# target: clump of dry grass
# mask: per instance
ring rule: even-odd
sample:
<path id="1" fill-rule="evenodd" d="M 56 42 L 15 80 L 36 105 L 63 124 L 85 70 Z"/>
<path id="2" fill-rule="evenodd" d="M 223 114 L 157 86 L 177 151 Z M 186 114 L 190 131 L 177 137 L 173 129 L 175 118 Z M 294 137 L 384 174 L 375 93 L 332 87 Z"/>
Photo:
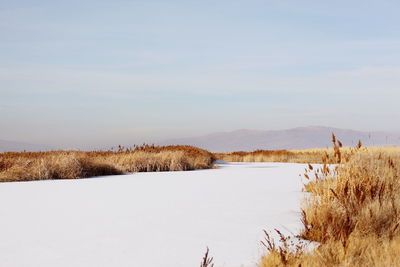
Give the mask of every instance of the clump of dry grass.
<path id="1" fill-rule="evenodd" d="M 330 161 L 329 163 L 335 163 L 334 158 L 335 152 L 334 148 L 317 148 L 315 149 L 293 150 L 258 150 L 250 152 L 243 152 L 243 151 L 223 153 L 213 153 L 217 160 L 222 160 L 230 162 L 277 162 L 300 163 L 305 163 L 324 164 L 324 158 Z M 397 154 L 400 153 L 400 147 L 385 147 L 385 153 Z M 341 147 L 341 154 L 344 155 L 351 154 L 353 149 L 350 147 Z M 375 151 L 379 152 L 383 148 L 379 147 L 369 147 L 369 151 L 373 152 Z"/>
<path id="2" fill-rule="evenodd" d="M 305 185 L 305 190 L 311 194 L 305 199 L 302 215 L 303 229 L 299 237 L 306 240 L 319 242 L 317 248 L 309 252 L 301 251 L 295 251 L 289 254 L 289 260 L 285 261 L 276 257 L 276 253 L 268 253 L 262 259 L 260 266 L 400 266 L 400 213 L 400 154 L 398 149 L 375 148 L 371 149 L 361 148 L 361 144 L 344 155 L 341 150 L 341 145 L 334 137 L 334 155 L 329 160 L 338 164 L 334 169 L 330 168 L 325 164 L 322 168 L 316 170 L 310 165 L 306 174 L 310 178 L 310 172 L 314 172 L 314 180 Z M 328 161 L 326 157 L 322 160 L 326 163 Z"/>
<path id="3" fill-rule="evenodd" d="M 267 249 L 268 253 L 268 258 L 264 259 L 264 264 L 269 263 L 263 266 L 276 266 L 280 264 L 289 265 L 294 263 L 301 258 L 304 253 L 307 243 L 300 239 L 296 237 L 286 236 L 279 231 L 280 230 L 275 229 L 275 231 L 279 237 L 279 243 L 275 242 L 271 234 L 264 230 L 265 237 L 264 241 L 261 241 L 262 245 Z"/>
<path id="4" fill-rule="evenodd" d="M 209 255 L 209 249 L 207 246 L 207 249 L 200 264 L 200 267 L 214 267 L 213 259 L 214 258 Z"/>
<path id="5" fill-rule="evenodd" d="M 145 145 L 131 149 L 126 149 L 119 147 L 118 151 L 62 151 L 40 152 L 9 152 L 0 154 L 0 182 L 57 179 L 71 179 L 105 175 L 114 175 L 132 172 L 163 171 L 175 171 L 212 168 L 214 158 L 212 154 L 208 151 L 188 146 L 168 146 L 162 147 Z"/>
<path id="6" fill-rule="evenodd" d="M 221 153 L 214 153 L 215 157 L 219 160 L 223 160 L 231 162 L 279 162 L 302 163 L 323 163 L 322 159 L 325 154 L 332 155 L 334 151 L 331 149 L 309 149 L 305 150 L 258 150 L 250 152 L 245 152 L 241 151 L 237 152 Z"/>
<path id="7" fill-rule="evenodd" d="M 215 157 L 219 160 L 224 160 L 230 162 L 284 162 L 288 162 L 295 159 L 299 157 L 300 155 L 290 151 L 286 150 L 255 150 L 257 151 L 247 152 L 242 151 L 223 153 L 214 153 Z"/>

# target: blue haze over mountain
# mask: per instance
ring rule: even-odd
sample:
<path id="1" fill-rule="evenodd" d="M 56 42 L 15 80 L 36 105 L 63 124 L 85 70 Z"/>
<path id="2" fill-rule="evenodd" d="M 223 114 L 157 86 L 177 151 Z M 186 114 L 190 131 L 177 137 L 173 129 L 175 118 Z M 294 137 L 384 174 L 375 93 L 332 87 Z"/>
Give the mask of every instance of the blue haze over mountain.
<path id="1" fill-rule="evenodd" d="M 380 132 L 370 132 L 319 126 L 310 126 L 308 127 L 300 127 L 283 130 L 252 130 L 244 129 L 228 132 L 221 132 L 193 137 L 168 139 L 155 143 L 158 145 L 191 145 L 206 149 L 214 152 L 237 151 L 250 151 L 260 149 L 290 149 L 323 148 L 331 146 L 331 136 L 333 132 L 344 145 L 354 146 L 360 139 L 365 146 L 377 146 L 400 145 L 400 133 Z M 108 149 L 112 147 L 99 146 L 90 148 L 74 146 L 52 146 L 0 140 L 0 152 L 9 151 L 43 151 L 55 149 Z M 133 143 L 123 144 L 127 147 L 135 145 Z"/>
<path id="2" fill-rule="evenodd" d="M 360 139 L 365 146 L 377 146 L 400 145 L 400 133 L 378 132 L 367 132 L 318 126 L 311 126 L 309 127 L 301 127 L 284 130 L 263 131 L 261 130 L 246 130 L 246 129 L 229 132 L 225 132 L 215 133 L 207 135 L 195 137 L 174 139 L 166 140 L 159 143 L 165 145 L 170 144 L 191 145 L 203 148 L 215 152 L 240 151 L 250 151 L 260 149 L 295 149 L 318 148 L 331 147 L 331 136 L 333 132 L 341 142 L 346 146 L 355 146 Z"/>

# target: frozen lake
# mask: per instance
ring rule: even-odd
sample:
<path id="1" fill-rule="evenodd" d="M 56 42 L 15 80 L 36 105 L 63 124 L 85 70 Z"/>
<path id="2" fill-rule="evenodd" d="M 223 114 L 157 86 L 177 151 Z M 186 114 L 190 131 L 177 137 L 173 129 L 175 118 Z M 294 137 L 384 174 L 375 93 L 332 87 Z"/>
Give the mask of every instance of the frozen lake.
<path id="1" fill-rule="evenodd" d="M 74 180 L 57 180 L 0 184 L 0 266 L 15 267 L 98 267 L 102 266 L 131 267 L 198 267 L 207 245 L 217 267 L 255 266 L 264 252 L 260 242 L 263 238 L 263 229 L 271 230 L 277 228 L 297 233 L 300 228 L 299 212 L 303 180 L 298 176 L 304 172 L 305 164 L 269 163 L 224 163 L 217 169 L 181 172 L 139 173 L 129 175 L 100 177 Z"/>

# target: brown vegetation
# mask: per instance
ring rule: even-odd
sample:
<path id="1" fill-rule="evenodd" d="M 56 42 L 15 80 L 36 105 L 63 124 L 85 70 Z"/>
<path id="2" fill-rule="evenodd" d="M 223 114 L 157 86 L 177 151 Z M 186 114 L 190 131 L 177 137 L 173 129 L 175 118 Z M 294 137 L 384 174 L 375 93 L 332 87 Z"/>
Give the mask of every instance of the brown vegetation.
<path id="1" fill-rule="evenodd" d="M 210 257 L 209 253 L 209 249 L 207 246 L 207 249 L 200 264 L 200 267 L 214 267 L 213 258 L 214 257 Z"/>
<path id="2" fill-rule="evenodd" d="M 322 163 L 322 158 L 325 153 L 331 154 L 334 152 L 328 149 L 310 149 L 306 150 L 258 150 L 250 152 L 245 152 L 241 151 L 237 152 L 219 153 L 214 153 L 216 159 L 231 162 L 279 162 L 302 163 Z"/>
<path id="3" fill-rule="evenodd" d="M 335 152 L 334 148 L 318 148 L 314 149 L 294 150 L 258 150 L 250 152 L 242 152 L 244 151 L 221 153 L 214 153 L 215 158 L 218 160 L 223 160 L 229 162 L 277 162 L 323 164 L 325 159 L 329 161 L 325 163 L 335 163 Z M 386 153 L 395 154 L 400 152 L 400 148 L 396 147 L 369 147 L 369 152 L 378 152 L 384 149 Z M 352 154 L 353 149 L 349 147 L 340 147 L 342 155 Z"/>
<path id="4" fill-rule="evenodd" d="M 162 171 L 175 171 L 212 168 L 214 157 L 208 151 L 188 146 L 168 146 L 162 147 L 145 145 L 131 149 L 126 149 L 119 147 L 118 151 L 62 151 L 40 152 L 8 152 L 0 154 L 0 182 L 13 181 L 45 180 L 48 179 L 70 179 L 104 175 L 122 174 L 133 172 Z"/>
<path id="5" fill-rule="evenodd" d="M 339 165 L 333 168 L 324 164 L 322 168 L 315 169 L 310 165 L 306 174 L 306 178 L 316 177 L 304 187 L 310 194 L 305 200 L 302 212 L 303 230 L 297 238 L 301 240 L 315 241 L 318 245 L 314 250 L 307 251 L 304 245 L 298 249 L 288 249 L 284 242 L 280 245 L 275 245 L 274 240 L 270 241 L 272 245 L 267 247 L 268 253 L 262 258 L 260 266 L 368 266 L 400 266 L 400 256 L 398 252 L 400 248 L 400 148 L 357 148 L 350 150 L 344 155 L 341 150 L 341 145 L 334 139 L 333 157 L 328 158 L 324 157 L 323 162 L 334 161 Z"/>

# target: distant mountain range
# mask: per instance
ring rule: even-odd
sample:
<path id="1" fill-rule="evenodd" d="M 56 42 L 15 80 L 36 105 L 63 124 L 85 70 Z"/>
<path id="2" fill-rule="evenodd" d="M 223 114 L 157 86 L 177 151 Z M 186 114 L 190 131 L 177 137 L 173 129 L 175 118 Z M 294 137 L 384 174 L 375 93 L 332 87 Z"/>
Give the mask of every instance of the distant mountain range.
<path id="1" fill-rule="evenodd" d="M 162 145 L 191 145 L 206 149 L 215 152 L 244 151 L 250 151 L 260 149 L 268 149 L 272 150 L 279 149 L 295 149 L 318 148 L 331 147 L 331 136 L 333 132 L 341 142 L 346 146 L 354 146 L 360 139 L 365 146 L 377 146 L 400 145 L 400 133 L 378 132 L 367 132 L 319 126 L 310 126 L 308 127 L 301 127 L 284 130 L 249 130 L 245 129 L 228 132 L 222 132 L 210 134 L 202 136 L 184 138 L 168 139 L 157 144 Z"/>
<path id="2" fill-rule="evenodd" d="M 51 146 L 47 145 L 43 145 L 27 143 L 22 142 L 10 141 L 0 140 L 0 152 L 13 151 L 18 152 L 26 150 L 27 151 L 40 151 L 51 150 L 52 148 Z"/>
<path id="3" fill-rule="evenodd" d="M 380 132 L 369 132 L 318 126 L 310 126 L 308 127 L 301 127 L 284 130 L 251 130 L 245 129 L 228 132 L 220 132 L 196 137 L 178 138 L 165 140 L 157 143 L 157 145 L 190 145 L 206 149 L 213 152 L 247 151 L 251 151 L 259 149 L 267 149 L 271 150 L 282 149 L 298 149 L 331 147 L 331 134 L 334 133 L 341 142 L 346 146 L 354 146 L 360 139 L 364 146 L 377 146 L 400 145 L 400 133 Z M 20 142 L 0 140 L 0 152 L 11 151 L 43 151 L 55 149 L 51 146 Z"/>

